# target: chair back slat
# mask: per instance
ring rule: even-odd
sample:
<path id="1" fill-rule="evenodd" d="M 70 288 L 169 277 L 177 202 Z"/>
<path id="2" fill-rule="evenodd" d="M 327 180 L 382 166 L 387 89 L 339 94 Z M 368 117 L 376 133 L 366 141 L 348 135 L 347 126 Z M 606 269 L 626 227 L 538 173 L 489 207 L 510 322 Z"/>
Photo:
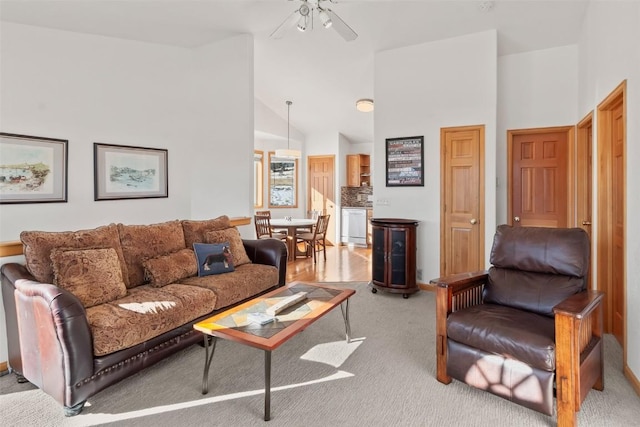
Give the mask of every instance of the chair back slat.
<path id="1" fill-rule="evenodd" d="M 266 216 L 254 215 L 254 222 L 256 230 L 256 234 L 258 239 L 266 237 L 272 237 L 271 225 L 270 224 L 270 218 Z"/>

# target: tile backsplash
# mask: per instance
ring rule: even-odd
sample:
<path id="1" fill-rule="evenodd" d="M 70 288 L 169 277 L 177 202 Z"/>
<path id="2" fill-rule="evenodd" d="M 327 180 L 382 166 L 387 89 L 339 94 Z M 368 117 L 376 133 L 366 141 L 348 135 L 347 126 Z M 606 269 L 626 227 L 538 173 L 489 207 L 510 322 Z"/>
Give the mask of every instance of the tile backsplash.
<path id="1" fill-rule="evenodd" d="M 341 207 L 373 207 L 373 202 L 372 197 L 368 197 L 373 195 L 373 188 L 370 186 L 352 187 L 348 187 L 344 186 L 346 187 L 341 187 Z"/>

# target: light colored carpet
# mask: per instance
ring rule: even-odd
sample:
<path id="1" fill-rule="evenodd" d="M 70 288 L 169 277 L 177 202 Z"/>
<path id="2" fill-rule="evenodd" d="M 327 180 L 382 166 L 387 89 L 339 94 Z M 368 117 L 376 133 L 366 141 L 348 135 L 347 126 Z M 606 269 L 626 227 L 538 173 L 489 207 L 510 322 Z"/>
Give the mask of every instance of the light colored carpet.
<path id="1" fill-rule="evenodd" d="M 262 351 L 219 339 L 210 374 L 210 390 L 207 396 L 200 393 L 205 350 L 199 346 L 193 346 L 97 394 L 79 416 L 65 418 L 60 407 L 52 399 L 29 384 L 17 384 L 13 375 L 0 378 L 0 423 L 4 426 L 87 426 L 91 425 L 184 426 L 411 426 L 554 426 L 556 418 L 546 416 L 455 381 L 446 387 L 435 380 L 435 304 L 433 292 L 420 292 L 405 300 L 401 296 L 379 292 L 373 295 L 364 283 L 343 283 L 357 291 L 351 300 L 351 323 L 354 342 L 347 344 L 344 340 L 344 323 L 339 309 L 334 310 L 272 353 L 272 419 L 267 425 L 263 420 L 264 355 Z M 605 340 L 605 392 L 590 391 L 579 415 L 579 426 L 638 426 L 640 421 L 640 400 L 622 374 L 622 357 L 620 348 L 610 335 Z"/>

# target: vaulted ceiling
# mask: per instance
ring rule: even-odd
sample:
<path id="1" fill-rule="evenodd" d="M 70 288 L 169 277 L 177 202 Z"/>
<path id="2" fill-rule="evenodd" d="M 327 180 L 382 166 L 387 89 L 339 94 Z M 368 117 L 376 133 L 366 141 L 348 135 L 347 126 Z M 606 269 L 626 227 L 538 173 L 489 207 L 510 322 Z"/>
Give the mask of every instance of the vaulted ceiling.
<path id="1" fill-rule="evenodd" d="M 379 51 L 495 29 L 498 35 L 498 55 L 505 55 L 577 43 L 582 22 L 589 0 L 499 0 L 490 2 L 475 0 L 386 0 L 350 0 L 322 1 L 360 35 L 355 41 L 345 42 L 333 29 L 324 29 L 316 19 L 314 29 L 302 33 L 291 27 L 280 40 L 268 37 L 301 4 L 299 0 L 12 0 L 0 0 L 0 20 L 77 32 L 185 47 L 195 47 L 240 34 L 252 34 L 255 41 L 255 96 L 282 117 L 287 118 L 286 100 L 292 100 L 291 124 L 305 134 L 320 132 L 340 132 L 353 142 L 373 142 L 373 114 L 356 112 L 355 103 L 358 98 L 375 98 L 373 83 L 374 54 Z"/>

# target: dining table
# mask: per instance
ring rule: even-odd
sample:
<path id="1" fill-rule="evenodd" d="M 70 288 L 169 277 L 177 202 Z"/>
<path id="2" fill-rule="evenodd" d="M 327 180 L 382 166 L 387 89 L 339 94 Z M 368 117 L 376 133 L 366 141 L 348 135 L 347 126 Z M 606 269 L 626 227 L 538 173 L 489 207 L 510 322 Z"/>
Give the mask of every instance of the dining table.
<path id="1" fill-rule="evenodd" d="M 306 256 L 306 252 L 300 251 L 297 246 L 297 241 L 296 236 L 299 229 L 310 229 L 317 223 L 317 219 L 293 218 L 271 218 L 270 223 L 273 228 L 286 229 L 287 231 L 288 260 L 291 261 L 295 260 L 297 256 Z"/>

